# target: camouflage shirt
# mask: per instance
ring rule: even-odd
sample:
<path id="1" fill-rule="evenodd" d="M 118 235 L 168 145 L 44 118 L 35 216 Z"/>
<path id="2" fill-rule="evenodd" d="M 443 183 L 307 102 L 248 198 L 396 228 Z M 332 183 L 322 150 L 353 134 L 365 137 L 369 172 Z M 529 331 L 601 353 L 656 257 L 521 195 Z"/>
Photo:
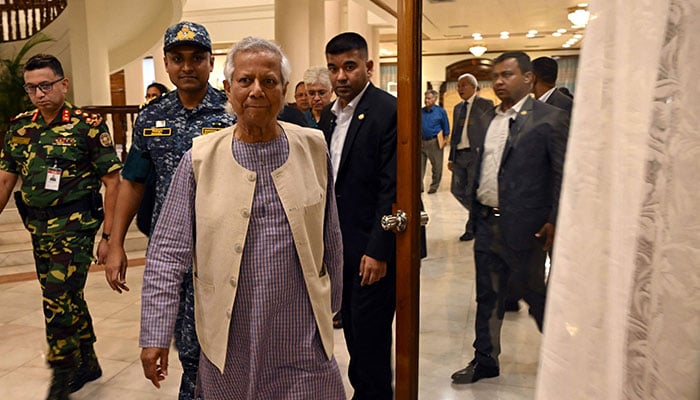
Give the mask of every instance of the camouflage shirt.
<path id="1" fill-rule="evenodd" d="M 140 112 L 134 125 L 132 143 L 122 174 L 123 178 L 133 182 L 144 183 L 150 172 L 156 173 L 156 193 L 152 219 L 151 230 L 155 225 L 173 175 L 184 153 L 191 148 L 193 138 L 232 125 L 236 119 L 224 109 L 227 99 L 224 92 L 209 86 L 207 92 L 203 100 L 193 109 L 188 109 L 183 106 L 176 91 L 172 91 L 150 101 Z"/>
<path id="2" fill-rule="evenodd" d="M 99 191 L 102 183 L 100 177 L 122 168 L 114 149 L 110 133 L 101 116 L 84 112 L 66 102 L 54 120 L 48 123 L 43 118 L 38 110 L 29 111 L 14 118 L 4 140 L 4 145 L 0 154 L 0 169 L 20 176 L 22 180 L 21 192 L 25 205 L 36 208 L 43 208 L 65 204 L 88 198 L 94 193 Z M 97 228 L 101 222 L 92 217 L 87 213 L 74 213 L 73 215 L 48 221 L 47 231 L 67 228 L 84 229 Z M 57 181 L 57 191 L 47 187 L 50 172 L 61 174 Z M 67 227 L 68 221 L 53 221 L 53 220 L 68 219 L 79 222 Z"/>

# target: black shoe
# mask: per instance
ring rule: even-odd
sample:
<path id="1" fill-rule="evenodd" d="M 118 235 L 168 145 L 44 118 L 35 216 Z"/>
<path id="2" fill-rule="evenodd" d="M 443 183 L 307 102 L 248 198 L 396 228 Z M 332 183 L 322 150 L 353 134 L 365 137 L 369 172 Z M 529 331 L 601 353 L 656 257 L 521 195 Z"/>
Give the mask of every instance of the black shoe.
<path id="1" fill-rule="evenodd" d="M 96 364 L 92 366 L 81 366 L 75 374 L 72 381 L 70 383 L 70 393 L 76 392 L 82 388 L 86 383 L 96 380 L 102 376 L 102 371 L 99 365 L 100 364 Z"/>
<path id="2" fill-rule="evenodd" d="M 483 378 L 499 377 L 499 367 L 495 366 L 487 366 L 480 363 L 473 359 L 466 367 L 452 374 L 451 378 L 454 384 L 467 384 L 475 382 Z"/>
<path id="3" fill-rule="evenodd" d="M 431 188 L 428 190 L 428 194 L 433 194 L 437 192 L 437 189 Z"/>
<path id="4" fill-rule="evenodd" d="M 461 241 L 470 241 L 474 239 L 474 234 L 470 232 L 466 232 L 458 239 Z"/>
<path id="5" fill-rule="evenodd" d="M 53 368 L 53 373 L 48 395 L 46 400 L 69 400 L 70 386 L 73 379 L 74 370 L 70 368 Z"/>
<path id="6" fill-rule="evenodd" d="M 506 300 L 504 306 L 504 311 L 507 312 L 519 312 L 520 310 L 520 305 L 518 301 L 516 300 Z"/>
<path id="7" fill-rule="evenodd" d="M 102 371 L 92 345 L 81 347 L 81 360 L 78 368 L 72 377 L 70 384 L 70 392 L 73 393 L 79 390 L 87 383 L 96 380 L 102 376 Z"/>

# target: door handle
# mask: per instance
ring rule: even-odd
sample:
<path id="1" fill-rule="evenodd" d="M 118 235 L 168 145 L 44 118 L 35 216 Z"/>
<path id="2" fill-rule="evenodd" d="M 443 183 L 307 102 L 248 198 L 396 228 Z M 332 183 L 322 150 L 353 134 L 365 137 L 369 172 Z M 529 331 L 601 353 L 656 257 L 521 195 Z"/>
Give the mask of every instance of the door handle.
<path id="1" fill-rule="evenodd" d="M 386 231 L 392 231 L 396 233 L 405 231 L 407 223 L 407 217 L 406 213 L 402 210 L 397 210 L 395 214 L 391 215 L 384 215 L 381 220 L 381 224 L 382 228 Z M 420 222 L 421 226 L 425 226 L 429 221 L 429 215 L 424 211 L 420 211 Z"/>

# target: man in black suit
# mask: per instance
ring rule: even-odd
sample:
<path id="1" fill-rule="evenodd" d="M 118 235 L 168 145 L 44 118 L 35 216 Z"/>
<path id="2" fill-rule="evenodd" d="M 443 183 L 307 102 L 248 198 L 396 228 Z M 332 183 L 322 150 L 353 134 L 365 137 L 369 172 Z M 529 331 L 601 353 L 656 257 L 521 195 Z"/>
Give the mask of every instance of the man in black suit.
<path id="1" fill-rule="evenodd" d="M 389 400 L 393 398 L 391 362 L 392 324 L 395 308 L 395 291 L 396 275 L 394 234 L 383 230 L 380 225 L 381 217 L 391 213 L 396 194 L 396 159 L 397 119 L 396 98 L 375 87 L 369 80 L 374 63 L 368 59 L 367 43 L 363 37 L 355 33 L 345 32 L 334 37 L 327 44 L 325 50 L 330 79 L 338 99 L 322 111 L 319 126 L 327 138 L 335 180 L 335 190 L 344 250 L 344 273 L 342 315 L 344 333 L 350 357 L 348 375 L 354 390 L 353 399 Z"/>
<path id="2" fill-rule="evenodd" d="M 475 357 L 466 367 L 454 373 L 452 379 L 454 383 L 471 383 L 480 379 L 499 375 L 500 333 L 504 312 L 506 293 L 515 298 L 524 298 L 541 332 L 542 327 L 546 294 L 544 267 L 546 252 L 553 243 L 568 130 L 568 116 L 564 111 L 529 97 L 533 80 L 532 65 L 528 56 L 521 52 L 507 52 L 494 60 L 493 89 L 502 102 L 493 112 L 483 115 L 490 123 L 484 140 L 472 146 L 476 156 L 476 180 L 472 207 L 475 231 L 476 296 L 477 304 L 475 331 Z"/>
<path id="3" fill-rule="evenodd" d="M 471 210 L 471 194 L 474 178 L 474 158 L 471 149 L 472 143 L 482 142 L 489 122 L 484 123 L 481 117 L 484 113 L 490 112 L 494 106 L 492 101 L 476 95 L 478 81 L 472 74 L 466 73 L 459 77 L 457 90 L 463 101 L 454 106 L 453 115 L 453 128 L 451 136 L 451 144 L 447 167 L 452 173 L 451 192 L 454 196 L 467 210 Z M 471 213 L 466 224 L 465 231 L 459 239 L 463 241 L 471 241 L 474 237 Z"/>
<path id="4" fill-rule="evenodd" d="M 572 98 L 563 93 L 555 87 L 558 74 L 558 66 L 557 61 L 549 57 L 540 57 L 532 61 L 534 80 L 532 88 L 532 92 L 537 99 L 551 105 L 564 110 L 570 115 L 572 110 L 573 104 Z"/>

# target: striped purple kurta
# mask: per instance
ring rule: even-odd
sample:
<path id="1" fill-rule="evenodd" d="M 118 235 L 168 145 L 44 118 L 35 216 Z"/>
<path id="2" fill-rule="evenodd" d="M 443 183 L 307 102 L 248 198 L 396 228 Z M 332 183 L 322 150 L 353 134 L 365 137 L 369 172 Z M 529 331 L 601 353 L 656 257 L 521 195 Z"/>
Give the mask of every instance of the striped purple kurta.
<path id="1" fill-rule="evenodd" d="M 270 174 L 287 160 L 289 149 L 287 137 L 283 134 L 271 142 L 250 144 L 234 140 L 232 147 L 234 157 L 243 167 L 257 173 L 253 204 L 241 265 L 237 292 L 233 308 L 225 368 L 223 375 L 202 353 L 198 381 L 198 386 L 204 400 L 217 399 L 345 399 L 344 387 L 335 359 L 327 360 L 320 338 L 289 225 Z M 186 267 L 174 265 L 173 260 L 191 260 L 195 182 L 192 170 L 191 155 L 188 151 L 179 166 L 152 239 L 144 275 L 141 347 L 168 347 L 177 308 L 177 283 Z M 342 257 L 340 232 L 337 228 L 325 229 L 324 256 L 331 280 L 333 311 L 337 310 L 340 304 L 342 279 Z M 326 227 L 338 227 L 332 180 L 329 175 L 327 198 Z M 173 229 L 181 234 L 174 236 Z"/>

